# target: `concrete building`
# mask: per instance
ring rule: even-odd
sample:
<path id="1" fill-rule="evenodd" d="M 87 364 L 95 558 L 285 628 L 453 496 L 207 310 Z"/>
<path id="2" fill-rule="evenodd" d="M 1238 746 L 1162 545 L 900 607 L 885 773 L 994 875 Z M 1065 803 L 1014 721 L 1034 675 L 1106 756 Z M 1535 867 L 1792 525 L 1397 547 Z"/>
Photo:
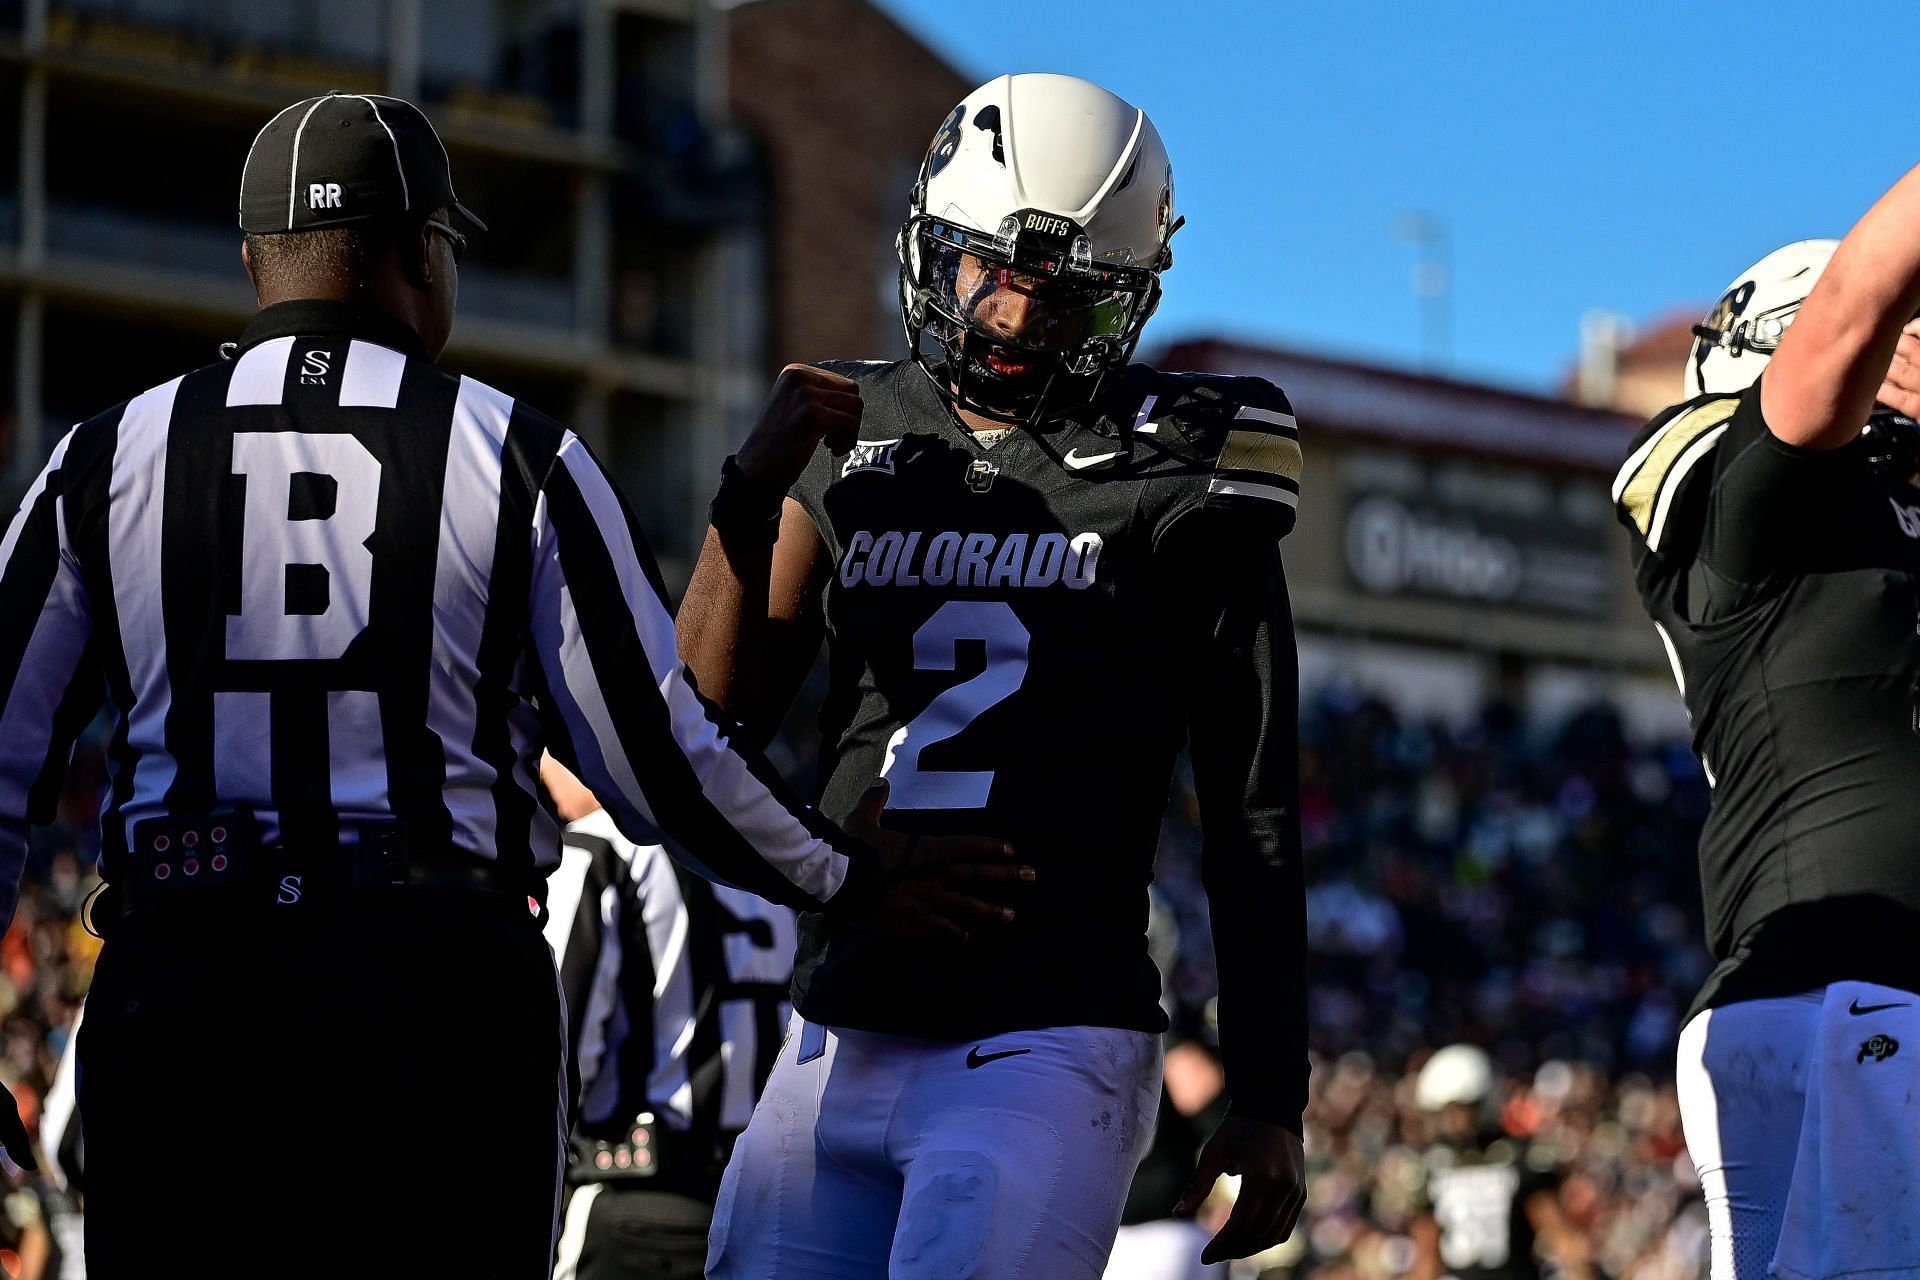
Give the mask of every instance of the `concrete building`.
<path id="1" fill-rule="evenodd" d="M 1306 468 L 1296 532 L 1286 542 L 1290 589 L 1301 640 L 1303 684 L 1312 687 L 1339 673 L 1387 693 L 1404 709 L 1465 720 L 1490 696 L 1505 697 L 1547 718 L 1602 693 L 1617 700 L 1634 731 L 1650 736 L 1684 735 L 1684 714 L 1659 645 L 1633 590 L 1626 539 L 1613 515 L 1608 485 L 1641 421 L 1618 412 L 1435 376 L 1220 340 L 1195 340 L 1163 348 L 1149 358 L 1161 368 L 1263 376 L 1286 389 L 1299 418 Z"/>
<path id="2" fill-rule="evenodd" d="M 449 148 L 461 196 L 491 224 L 461 269 L 461 313 L 447 365 L 476 373 L 571 424 L 607 458 L 675 576 L 682 576 L 704 519 L 704 504 L 731 431 L 763 393 L 764 291 L 762 184 L 752 149 L 726 123 L 725 15 L 700 0 L 0 0 L 0 100 L 14 127 L 0 129 L 0 456 L 16 493 L 70 423 L 212 357 L 252 311 L 234 220 L 241 163 L 255 131 L 285 103 L 325 89 L 390 92 L 418 101 L 435 119 Z"/>
<path id="3" fill-rule="evenodd" d="M 905 218 L 911 186 L 938 124 L 974 85 L 868 0 L 754 0 L 730 11 L 727 77 L 731 115 L 759 144 L 769 179 L 771 275 L 769 354 L 772 365 L 829 358 L 900 358 L 906 351 L 899 316 L 895 235 Z"/>

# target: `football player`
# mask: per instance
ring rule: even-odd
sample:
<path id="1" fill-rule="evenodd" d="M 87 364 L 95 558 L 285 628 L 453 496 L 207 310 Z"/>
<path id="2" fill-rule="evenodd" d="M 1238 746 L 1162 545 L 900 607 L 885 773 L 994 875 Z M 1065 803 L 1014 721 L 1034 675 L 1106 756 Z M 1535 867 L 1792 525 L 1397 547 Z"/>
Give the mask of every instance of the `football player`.
<path id="1" fill-rule="evenodd" d="M 1709 942 L 1717 961 L 1680 1034 L 1678 1070 L 1685 1133 L 1708 1199 L 1714 1280 L 1913 1272 L 1920 1264 L 1920 1223 L 1920 949 L 1920 580 L 1920 456 L 1913 418 L 1920 408 L 1920 183 L 1919 169 L 1897 183 L 1842 241 L 1801 241 L 1770 254 L 1735 280 L 1701 327 L 1686 373 L 1687 400 L 1658 415 L 1638 438 L 1612 489 L 1631 541 L 1638 589 L 1671 658 L 1713 797 L 1699 851 Z"/>
<path id="2" fill-rule="evenodd" d="M 1164 374 L 1129 359 L 1159 296 L 1177 222 L 1168 153 L 1145 114 L 1092 83 L 1057 75 L 1010 75 L 982 86 L 947 115 L 927 152 L 897 244 L 909 359 L 788 368 L 724 479 L 680 620 L 682 652 L 707 692 L 760 734 L 771 733 L 828 634 L 823 809 L 848 812 L 877 773 L 890 785 L 888 822 L 923 835 L 966 829 L 1008 839 L 1035 874 L 1003 926 L 911 946 L 804 916 L 794 992 L 798 1020 L 723 1181 L 707 1265 L 715 1277 L 1099 1277 L 1157 1109 L 1163 1015 L 1147 946 L 1148 881 L 1177 752 L 1190 743 L 1205 828 L 1204 870 L 1221 973 L 1220 1016 L 1230 1110 L 1202 1152 L 1184 1203 L 1195 1208 L 1223 1171 L 1244 1178 L 1234 1214 L 1208 1248 L 1208 1261 L 1258 1252 L 1289 1234 L 1304 1199 L 1301 1124 L 1307 1073 L 1297 783 L 1297 660 L 1279 541 L 1293 526 L 1301 463 L 1295 420 L 1281 391 L 1260 379 Z"/>

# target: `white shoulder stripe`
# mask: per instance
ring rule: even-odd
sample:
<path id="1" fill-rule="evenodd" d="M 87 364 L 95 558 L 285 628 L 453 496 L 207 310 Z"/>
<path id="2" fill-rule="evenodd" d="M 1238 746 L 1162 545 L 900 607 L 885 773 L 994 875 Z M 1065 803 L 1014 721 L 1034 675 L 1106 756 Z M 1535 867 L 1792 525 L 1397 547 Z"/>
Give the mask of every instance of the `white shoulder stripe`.
<path id="1" fill-rule="evenodd" d="M 1670 506 L 1684 479 L 1692 467 L 1711 450 L 1728 428 L 1725 423 L 1705 433 L 1682 453 L 1663 479 L 1659 496 L 1648 533 L 1647 544 L 1650 551 L 1659 551 Z"/>
<path id="2" fill-rule="evenodd" d="M 1279 502 L 1297 509 L 1298 495 L 1292 491 L 1278 486 L 1261 483 L 1237 477 L 1233 478 L 1215 476 L 1210 482 L 1207 491 L 1209 495 L 1250 497 Z"/>
<path id="3" fill-rule="evenodd" d="M 373 342 L 354 340 L 349 347 L 346 361 L 340 377 L 340 407 L 357 407 L 396 408 L 407 358 L 400 352 Z"/>
<path id="4" fill-rule="evenodd" d="M 1676 422 L 1687 415 L 1677 413 L 1657 430 L 1630 455 L 1617 473 L 1610 490 L 1612 503 L 1619 503 L 1627 486 L 1651 453 L 1671 430 Z"/>
<path id="5" fill-rule="evenodd" d="M 1292 414 L 1248 406 L 1241 406 L 1236 413 L 1236 419 L 1262 422 L 1297 434 L 1297 420 Z"/>
<path id="6" fill-rule="evenodd" d="M 294 336 L 290 335 L 266 341 L 248 349 L 238 357 L 232 370 L 225 403 L 227 407 L 254 405 L 277 405 L 282 404 L 287 367 L 295 340 Z"/>

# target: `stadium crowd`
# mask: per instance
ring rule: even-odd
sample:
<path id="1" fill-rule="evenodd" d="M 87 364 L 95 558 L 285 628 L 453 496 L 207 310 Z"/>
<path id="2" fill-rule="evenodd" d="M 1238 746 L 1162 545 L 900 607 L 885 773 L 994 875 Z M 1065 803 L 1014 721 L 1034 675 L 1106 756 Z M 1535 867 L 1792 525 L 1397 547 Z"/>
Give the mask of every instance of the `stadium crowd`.
<path id="1" fill-rule="evenodd" d="M 1416 1072 L 1437 1048 L 1463 1040 L 1486 1048 L 1495 1071 L 1468 1145 L 1503 1144 L 1549 1202 L 1534 1246 L 1541 1274 L 1633 1280 L 1692 1280 L 1705 1275 L 1705 1218 L 1682 1142 L 1670 1060 L 1679 1018 L 1709 964 L 1702 942 L 1693 846 L 1707 803 L 1707 785 L 1686 743 L 1632 746 L 1610 707 L 1593 705 L 1558 725 L 1531 725 L 1512 706 L 1490 704 L 1469 728 L 1408 719 L 1356 686 L 1333 682 L 1302 705 L 1302 810 L 1314 968 L 1310 996 L 1316 1065 L 1306 1138 L 1313 1179 L 1302 1230 L 1266 1262 L 1273 1274 L 1365 1280 L 1418 1272 L 1428 1172 L 1449 1140 L 1415 1094 Z M 92 734 L 78 748 L 56 825 L 37 831 L 14 926 L 0 945 L 1 1072 L 32 1127 L 87 987 L 98 942 L 81 924 L 81 907 L 92 885 L 104 743 Z M 1175 1020 L 1204 1048 L 1213 980 L 1194 799 L 1182 782 L 1163 838 L 1157 885 L 1167 935 L 1162 953 Z M 7 1169 L 15 1188 L 0 1216 L 0 1267 L 18 1275 L 21 1220 L 36 1216 L 16 1170 Z M 812 753 L 805 740 L 784 742 L 775 759 L 789 769 Z"/>
<path id="2" fill-rule="evenodd" d="M 1705 1214 L 1681 1135 L 1671 1062 L 1679 1018 L 1711 964 L 1702 941 L 1694 849 L 1709 790 L 1686 742 L 1631 746 L 1612 707 L 1591 705 L 1558 725 L 1529 724 L 1511 705 L 1491 704 L 1466 728 L 1408 719 L 1352 684 L 1332 683 L 1305 700 L 1302 713 L 1302 813 L 1313 967 L 1309 1010 L 1316 1060 L 1306 1137 L 1312 1178 L 1303 1228 L 1280 1254 L 1279 1273 L 1367 1280 L 1415 1272 L 1428 1173 L 1449 1145 L 1415 1095 L 1416 1072 L 1437 1048 L 1463 1040 L 1487 1048 L 1495 1071 L 1475 1132 L 1453 1146 L 1505 1145 L 1556 1203 L 1535 1246 L 1542 1274 L 1641 1280 L 1692 1280 L 1706 1274 Z M 1178 1008 L 1201 1008 L 1213 987 L 1192 795 L 1179 794 L 1163 841 L 1157 885 L 1177 933 L 1168 985 Z M 1205 1039 L 1205 1018 L 1175 1016 Z M 1536 1274 L 1519 1259 L 1512 1275 Z"/>

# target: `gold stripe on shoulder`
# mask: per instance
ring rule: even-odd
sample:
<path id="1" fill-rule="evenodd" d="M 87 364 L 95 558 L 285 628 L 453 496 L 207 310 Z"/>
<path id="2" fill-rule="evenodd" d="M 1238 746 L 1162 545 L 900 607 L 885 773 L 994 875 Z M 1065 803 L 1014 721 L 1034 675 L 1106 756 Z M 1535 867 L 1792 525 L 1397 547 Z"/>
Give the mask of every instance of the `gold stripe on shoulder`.
<path id="1" fill-rule="evenodd" d="M 1739 406 L 1739 398 L 1728 397 L 1697 406 L 1676 418 L 1663 432 L 1655 447 L 1649 451 L 1632 478 L 1622 490 L 1619 501 L 1643 536 L 1648 534 L 1658 496 L 1674 463 L 1702 435 L 1727 421 Z"/>
<path id="2" fill-rule="evenodd" d="M 1300 445 L 1292 438 L 1263 431 L 1238 429 L 1228 433 L 1217 463 L 1217 470 L 1234 470 L 1257 471 L 1284 477 L 1298 483 L 1302 476 L 1303 460 Z"/>

